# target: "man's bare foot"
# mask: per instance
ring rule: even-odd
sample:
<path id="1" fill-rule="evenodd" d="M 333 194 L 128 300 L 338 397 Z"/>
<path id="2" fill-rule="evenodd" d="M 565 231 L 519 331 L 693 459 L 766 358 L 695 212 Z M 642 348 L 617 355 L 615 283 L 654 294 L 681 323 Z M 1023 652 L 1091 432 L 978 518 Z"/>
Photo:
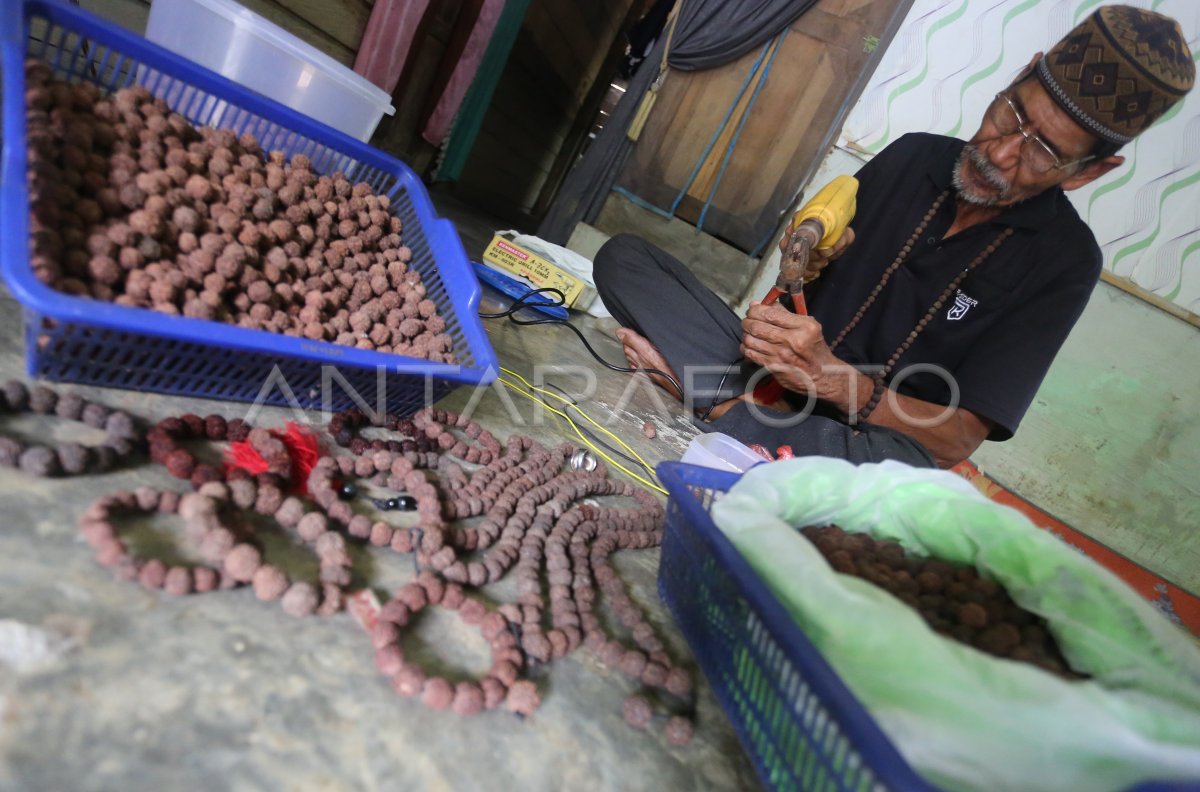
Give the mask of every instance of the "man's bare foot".
<path id="1" fill-rule="evenodd" d="M 677 377 L 659 350 L 643 336 L 633 330 L 622 327 L 614 333 L 622 345 L 629 367 L 640 369 L 654 369 L 667 373 L 678 382 Z M 682 400 L 682 396 L 671 382 L 660 375 L 647 373 L 644 375 L 676 399 Z"/>

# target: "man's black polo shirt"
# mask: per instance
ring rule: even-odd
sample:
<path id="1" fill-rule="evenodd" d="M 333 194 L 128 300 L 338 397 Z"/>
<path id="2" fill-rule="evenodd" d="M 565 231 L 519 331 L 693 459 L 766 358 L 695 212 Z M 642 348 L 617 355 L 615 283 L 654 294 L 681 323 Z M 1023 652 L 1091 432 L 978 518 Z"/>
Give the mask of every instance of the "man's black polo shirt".
<path id="1" fill-rule="evenodd" d="M 950 404 L 952 390 L 944 376 L 904 371 L 915 365 L 936 365 L 950 374 L 959 389 L 959 406 L 996 422 L 990 440 L 1007 440 L 1016 429 L 1059 348 L 1085 306 L 1102 268 L 1102 256 L 1093 234 L 1058 187 L 1009 208 L 990 222 L 971 227 L 942 241 L 954 218 L 953 192 L 858 325 L 834 352 L 838 357 L 856 366 L 883 366 L 955 277 L 1008 226 L 1015 233 L 968 276 L 895 366 L 889 380 L 899 393 L 934 403 Z M 821 324 L 830 342 L 849 322 L 942 191 L 951 187 L 952 171 L 964 141 L 930 134 L 907 134 L 887 147 L 860 169 L 854 244 L 808 288 L 809 311 Z"/>

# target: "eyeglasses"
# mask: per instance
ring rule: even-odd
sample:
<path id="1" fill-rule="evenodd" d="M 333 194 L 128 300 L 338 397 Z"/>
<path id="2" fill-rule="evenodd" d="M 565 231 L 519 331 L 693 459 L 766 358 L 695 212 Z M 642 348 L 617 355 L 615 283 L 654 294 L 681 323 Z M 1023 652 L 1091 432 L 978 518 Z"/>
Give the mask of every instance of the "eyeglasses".
<path id="1" fill-rule="evenodd" d="M 1092 155 L 1063 163 L 1050 146 L 1036 134 L 1032 134 L 1025 129 L 1025 121 L 1017 107 L 1005 92 L 999 92 L 985 116 L 1002 137 L 1020 133 L 1024 139 L 1020 150 L 1022 163 L 1038 174 L 1045 174 L 1052 170 L 1059 170 L 1096 158 Z"/>

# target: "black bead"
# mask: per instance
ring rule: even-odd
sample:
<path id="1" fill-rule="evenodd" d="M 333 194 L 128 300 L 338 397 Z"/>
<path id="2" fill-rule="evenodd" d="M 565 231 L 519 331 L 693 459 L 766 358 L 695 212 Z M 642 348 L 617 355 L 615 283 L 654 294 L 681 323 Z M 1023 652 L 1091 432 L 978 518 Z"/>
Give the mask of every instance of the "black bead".
<path id="1" fill-rule="evenodd" d="M 414 511 L 417 507 L 417 501 L 413 496 L 407 495 L 402 495 L 392 500 L 397 504 L 394 508 L 405 511 Z"/>
<path id="2" fill-rule="evenodd" d="M 400 507 L 398 498 L 391 498 L 386 501 L 384 507 L 387 510 L 398 510 Z"/>
<path id="3" fill-rule="evenodd" d="M 358 492 L 357 487 L 350 483 L 343 483 L 338 490 L 338 497 L 342 500 L 350 500 L 357 496 Z"/>

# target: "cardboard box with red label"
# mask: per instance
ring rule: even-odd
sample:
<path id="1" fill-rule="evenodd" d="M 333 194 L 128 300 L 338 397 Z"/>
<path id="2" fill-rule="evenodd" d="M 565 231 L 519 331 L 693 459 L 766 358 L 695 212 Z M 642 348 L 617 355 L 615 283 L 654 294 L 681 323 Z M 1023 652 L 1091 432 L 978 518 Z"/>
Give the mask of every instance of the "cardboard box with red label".
<path id="1" fill-rule="evenodd" d="M 498 233 L 482 254 L 482 258 L 485 263 L 506 273 L 522 278 L 536 288 L 555 288 L 563 293 L 566 306 L 581 310 L 587 307 L 596 296 L 595 289 L 582 279 L 549 261 L 518 245 Z"/>

